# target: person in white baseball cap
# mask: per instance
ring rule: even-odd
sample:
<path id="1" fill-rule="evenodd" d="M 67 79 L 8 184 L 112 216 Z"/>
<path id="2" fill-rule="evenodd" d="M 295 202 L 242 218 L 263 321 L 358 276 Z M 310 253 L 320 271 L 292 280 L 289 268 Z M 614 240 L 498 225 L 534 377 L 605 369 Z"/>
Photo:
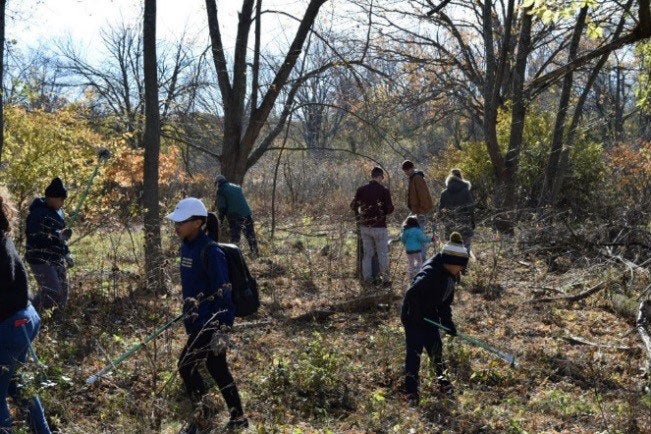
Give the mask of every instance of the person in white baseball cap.
<path id="1" fill-rule="evenodd" d="M 204 365 L 217 384 L 226 403 L 230 416 L 227 428 L 247 427 L 249 421 L 245 418 L 238 389 L 230 372 L 226 357 L 227 349 L 226 344 L 218 353 L 212 349 L 211 342 L 232 327 L 235 316 L 235 308 L 229 283 L 228 266 L 225 255 L 211 236 L 204 231 L 204 225 L 208 226 L 207 231 L 210 232 L 210 220 L 218 221 L 213 213 L 208 213 L 203 201 L 191 197 L 180 200 L 172 213 L 165 217 L 174 222 L 176 234 L 182 239 L 180 254 L 180 271 L 183 301 L 184 324 L 189 338 L 181 353 L 178 366 L 187 394 L 197 409 L 197 414 L 203 414 L 202 418 L 190 422 L 184 432 L 209 431 L 212 426 L 213 409 L 205 406 L 202 398 L 208 391 L 208 387 L 201 376 L 199 366 Z"/>

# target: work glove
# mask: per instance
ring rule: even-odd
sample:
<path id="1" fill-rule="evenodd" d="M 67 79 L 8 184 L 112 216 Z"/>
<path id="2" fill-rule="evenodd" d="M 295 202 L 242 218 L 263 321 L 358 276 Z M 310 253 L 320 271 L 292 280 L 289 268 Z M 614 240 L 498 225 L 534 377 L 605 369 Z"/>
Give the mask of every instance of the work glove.
<path id="1" fill-rule="evenodd" d="M 218 329 L 213 335 L 211 339 L 211 349 L 215 355 L 219 355 L 225 352 L 230 345 L 230 335 L 228 327 L 223 326 Z"/>
<path id="2" fill-rule="evenodd" d="M 189 297 L 184 299 L 183 311 L 186 316 L 188 323 L 192 323 L 196 321 L 198 317 L 198 302 L 195 298 Z"/>
<path id="3" fill-rule="evenodd" d="M 61 234 L 61 238 L 65 241 L 67 241 L 71 238 L 72 234 L 72 229 L 70 228 L 65 228 L 59 233 Z"/>
<path id="4" fill-rule="evenodd" d="M 74 267 L 75 263 L 73 258 L 71 254 L 67 254 L 64 258 L 67 268 L 71 268 Z"/>
<path id="5" fill-rule="evenodd" d="M 456 336 L 457 334 L 457 332 L 456 327 L 454 323 L 450 321 L 451 322 L 443 323 L 441 324 L 448 329 L 447 333 L 451 336 Z"/>

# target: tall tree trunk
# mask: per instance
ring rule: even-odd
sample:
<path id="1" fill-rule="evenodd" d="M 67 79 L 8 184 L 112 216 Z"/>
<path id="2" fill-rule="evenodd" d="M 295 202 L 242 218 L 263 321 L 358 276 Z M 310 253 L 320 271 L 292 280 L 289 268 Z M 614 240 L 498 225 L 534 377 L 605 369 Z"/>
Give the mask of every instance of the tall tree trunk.
<path id="1" fill-rule="evenodd" d="M 162 266 L 162 256 L 158 182 L 159 168 L 160 139 L 159 96 L 157 74 L 156 35 L 156 0 L 145 0 L 143 35 L 144 73 L 145 95 L 145 133 L 144 138 L 145 146 L 144 163 L 143 202 L 145 209 L 144 223 L 145 239 L 145 268 L 147 289 L 152 292 L 163 290 L 164 282 Z"/>
<path id="2" fill-rule="evenodd" d="M 245 112 L 245 100 L 247 93 L 247 53 L 249 49 L 247 42 L 251 24 L 256 21 L 256 36 L 253 68 L 259 68 L 259 43 L 260 23 L 252 17 L 255 4 L 255 0 L 243 0 L 239 19 L 233 59 L 232 78 L 230 75 L 219 25 L 216 0 L 206 0 L 206 7 L 212 52 L 224 108 L 224 139 L 220 160 L 222 174 L 232 182 L 241 183 L 247 171 L 257 160 L 261 154 L 252 152 L 255 144 L 267 120 L 301 53 L 306 39 L 321 7 L 328 0 L 310 0 L 291 44 L 270 85 L 259 101 L 257 85 L 258 70 L 251 71 L 252 80 L 251 100 L 258 105 L 252 105 L 248 119 Z M 261 3 L 257 1 L 256 14 L 261 14 Z"/>
<path id="3" fill-rule="evenodd" d="M 484 110 L 483 131 L 488 153 L 493 167 L 496 178 L 501 179 L 504 169 L 504 161 L 499 146 L 497 135 L 497 129 L 498 99 L 500 84 L 498 81 L 499 76 L 498 64 L 495 57 L 494 48 L 493 30 L 492 0 L 486 0 L 482 7 L 482 33 L 483 41 L 486 53 L 486 70 L 484 87 L 483 91 L 484 101 Z"/>
<path id="4" fill-rule="evenodd" d="M 559 103 L 559 107 L 557 112 L 550 151 L 540 198 L 540 205 L 548 204 L 550 196 L 557 174 L 559 160 L 564 142 L 563 139 L 567 112 L 570 99 L 573 81 L 573 71 L 570 71 L 564 76 Z M 576 58 L 579 45 L 586 20 L 588 7 L 584 6 L 579 13 L 568 51 L 568 62 L 572 62 Z"/>
<path id="5" fill-rule="evenodd" d="M 2 161 L 2 156 L 4 145 L 4 89 L 3 85 L 4 79 L 4 59 L 5 37 L 5 22 L 6 4 L 6 0 L 0 0 L 0 161 Z"/>
<path id="6" fill-rule="evenodd" d="M 552 190 L 550 194 L 549 203 L 555 203 L 558 197 L 566 175 L 569 160 L 570 152 L 573 146 L 580 120 L 582 116 L 584 107 L 593 86 L 601 70 L 608 60 L 610 53 L 606 53 L 601 56 L 596 64 L 593 68 L 587 81 L 577 102 L 567 134 L 565 138 L 565 145 L 562 149 L 555 178 L 553 183 Z M 628 12 L 633 4 L 634 0 L 629 0 L 626 4 L 618 25 L 613 34 L 612 39 L 617 41 L 622 33 Z"/>
<path id="7" fill-rule="evenodd" d="M 515 204 L 516 198 L 515 196 L 517 184 L 516 175 L 518 167 L 520 150 L 522 145 L 524 124 L 526 114 L 524 86 L 527 60 L 531 47 L 531 37 L 532 17 L 529 8 L 522 11 L 522 23 L 519 37 L 516 61 L 513 73 L 513 102 L 511 127 L 509 144 L 504 165 L 504 174 L 503 178 L 504 186 L 504 197 L 502 203 L 504 207 L 511 207 Z"/>

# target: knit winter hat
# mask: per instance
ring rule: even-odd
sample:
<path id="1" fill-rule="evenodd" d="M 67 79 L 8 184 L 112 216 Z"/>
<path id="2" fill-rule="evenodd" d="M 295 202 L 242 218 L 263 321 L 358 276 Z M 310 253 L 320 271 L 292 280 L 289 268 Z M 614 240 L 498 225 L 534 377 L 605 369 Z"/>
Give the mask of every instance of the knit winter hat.
<path id="1" fill-rule="evenodd" d="M 217 174 L 214 181 L 215 183 L 220 184 L 224 182 L 227 182 L 227 180 L 225 176 L 221 174 Z"/>
<path id="2" fill-rule="evenodd" d="M 463 244 L 462 236 L 457 232 L 453 232 L 450 236 L 450 240 L 444 246 L 441 253 L 443 263 L 446 264 L 466 266 L 469 259 L 469 252 Z"/>
<path id="3" fill-rule="evenodd" d="M 55 177 L 50 183 L 45 190 L 45 197 L 60 198 L 67 198 L 67 190 L 64 186 L 62 181 L 59 177 Z"/>

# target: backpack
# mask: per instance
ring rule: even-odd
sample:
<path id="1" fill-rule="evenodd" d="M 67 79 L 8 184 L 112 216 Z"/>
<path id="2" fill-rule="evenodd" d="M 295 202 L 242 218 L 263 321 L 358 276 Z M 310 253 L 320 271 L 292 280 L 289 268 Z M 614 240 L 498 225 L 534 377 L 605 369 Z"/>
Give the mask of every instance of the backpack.
<path id="1" fill-rule="evenodd" d="M 217 245 L 225 254 L 229 276 L 230 283 L 232 287 L 232 297 L 235 308 L 235 317 L 245 317 L 256 313 L 260 305 L 258 288 L 256 280 L 250 273 L 240 249 L 234 244 L 217 243 L 213 241 L 205 246 L 201 254 L 202 261 L 204 265 L 204 270 L 208 268 L 206 253 L 207 249 L 213 245 Z"/>

